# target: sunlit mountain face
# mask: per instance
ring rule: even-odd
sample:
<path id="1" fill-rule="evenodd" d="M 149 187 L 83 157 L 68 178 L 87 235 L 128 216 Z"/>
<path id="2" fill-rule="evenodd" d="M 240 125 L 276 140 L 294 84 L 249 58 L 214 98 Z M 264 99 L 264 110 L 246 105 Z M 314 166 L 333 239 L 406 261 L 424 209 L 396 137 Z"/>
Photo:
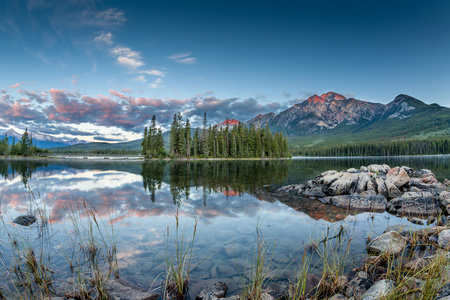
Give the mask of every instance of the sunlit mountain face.
<path id="1" fill-rule="evenodd" d="M 10 238 L 25 239 L 31 245 L 45 245 L 46 253 L 53 253 L 52 263 L 60 278 L 70 277 L 70 269 L 67 265 L 67 258 L 73 251 L 72 240 L 91 224 L 100 224 L 94 231 L 99 245 L 102 238 L 117 245 L 119 274 L 128 280 L 147 289 L 164 273 L 165 247 L 173 251 L 176 231 L 176 214 L 179 221 L 179 232 L 187 242 L 191 239 L 197 222 L 193 255 L 193 264 L 203 261 L 191 273 L 193 294 L 208 280 L 225 280 L 229 285 L 231 294 L 238 294 L 242 285 L 241 276 L 248 265 L 257 244 L 255 239 L 263 237 L 268 249 L 273 255 L 272 268 L 282 271 L 274 281 L 280 289 L 294 278 L 305 250 L 313 242 L 335 234 L 344 225 L 343 241 L 352 243 L 350 250 L 351 264 L 356 264 L 366 258 L 365 245 L 367 236 L 379 234 L 389 225 L 409 222 L 386 213 L 374 214 L 344 210 L 323 204 L 316 200 L 279 192 L 278 188 L 286 184 L 303 182 L 330 168 L 344 169 L 350 166 L 367 165 L 369 159 L 337 159 L 321 160 L 309 160 L 168 162 L 163 161 L 141 162 L 80 162 L 0 161 L 1 217 L 4 224 L 0 236 L 5 245 L 1 247 L 7 261 L 13 257 L 14 247 Z M 435 175 L 440 178 L 449 172 L 449 158 L 391 159 L 390 165 L 435 166 Z M 38 221 L 27 227 L 12 223 L 16 216 L 34 214 Z"/>

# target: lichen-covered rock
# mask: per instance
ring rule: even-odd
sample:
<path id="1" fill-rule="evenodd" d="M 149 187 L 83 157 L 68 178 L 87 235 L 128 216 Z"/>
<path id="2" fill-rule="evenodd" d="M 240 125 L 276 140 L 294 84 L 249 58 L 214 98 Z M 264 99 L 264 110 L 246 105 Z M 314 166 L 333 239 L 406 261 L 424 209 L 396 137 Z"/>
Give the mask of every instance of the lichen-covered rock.
<path id="1" fill-rule="evenodd" d="M 450 192 L 446 191 L 442 191 L 439 195 L 439 202 L 442 204 L 440 205 L 446 206 L 450 205 Z"/>
<path id="2" fill-rule="evenodd" d="M 359 176 L 359 174 L 355 173 L 343 173 L 343 175 L 341 176 L 335 181 L 331 184 L 327 192 L 331 195 L 342 195 L 348 193 L 351 189 L 357 183 Z"/>
<path id="3" fill-rule="evenodd" d="M 323 194 L 322 188 L 320 186 L 316 186 L 310 189 L 306 189 L 303 194 L 307 197 L 312 197 L 321 198 L 326 196 L 324 192 Z"/>
<path id="4" fill-rule="evenodd" d="M 364 197 L 360 195 L 343 195 L 341 196 L 334 196 L 330 197 L 330 202 L 336 206 L 343 208 L 350 209 L 369 211 L 386 211 L 387 200 L 384 196 L 380 195 L 370 196 Z"/>
<path id="5" fill-rule="evenodd" d="M 373 239 L 368 243 L 367 247 L 367 251 L 369 254 L 373 254 L 382 255 L 380 254 L 396 255 L 400 254 L 406 247 L 406 242 L 404 238 L 400 236 L 400 234 L 394 231 L 390 231 L 379 236 Z"/>
<path id="6" fill-rule="evenodd" d="M 367 173 L 360 173 L 358 177 L 358 181 L 355 188 L 355 193 L 360 194 L 367 190 L 367 183 L 370 182 L 371 178 L 370 177 Z"/>
<path id="7" fill-rule="evenodd" d="M 401 196 L 393 199 L 387 204 L 388 211 L 393 212 L 397 212 L 397 214 L 416 215 L 424 216 L 435 215 L 439 214 L 441 211 L 439 203 L 432 195 L 433 194 L 425 192 L 421 193 L 411 192 L 406 192 Z"/>
<path id="8" fill-rule="evenodd" d="M 387 165 L 372 164 L 367 167 L 369 172 L 373 172 L 378 174 L 382 173 L 385 174 L 389 171 L 390 167 Z"/>

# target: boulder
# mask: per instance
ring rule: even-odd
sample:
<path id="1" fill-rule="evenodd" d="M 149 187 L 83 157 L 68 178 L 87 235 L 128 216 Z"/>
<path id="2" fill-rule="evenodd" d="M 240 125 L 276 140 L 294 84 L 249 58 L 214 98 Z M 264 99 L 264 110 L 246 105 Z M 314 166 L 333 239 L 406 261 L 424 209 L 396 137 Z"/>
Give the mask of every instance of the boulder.
<path id="1" fill-rule="evenodd" d="M 380 195 L 370 196 L 364 197 L 360 195 L 342 195 L 340 196 L 336 196 L 330 197 L 330 202 L 336 206 L 343 208 L 370 211 L 386 211 L 387 200 L 384 196 Z"/>
<path id="2" fill-rule="evenodd" d="M 418 169 L 414 171 L 412 175 L 416 177 L 419 177 L 423 175 L 429 174 L 433 174 L 431 170 L 427 169 Z"/>
<path id="3" fill-rule="evenodd" d="M 307 189 L 303 192 L 303 195 L 307 197 L 312 197 L 321 198 L 326 196 L 325 193 L 323 193 L 321 186 L 314 186 L 313 188 Z"/>
<path id="4" fill-rule="evenodd" d="M 438 181 L 435 177 L 434 174 L 425 174 L 421 176 L 422 182 L 425 183 L 429 184 L 438 183 Z"/>
<path id="5" fill-rule="evenodd" d="M 359 171 L 357 169 L 353 168 L 349 168 L 349 170 L 348 168 L 346 172 L 351 173 L 358 173 Z"/>
<path id="6" fill-rule="evenodd" d="M 368 168 L 365 166 L 361 166 L 360 169 L 361 172 L 368 172 Z"/>
<path id="7" fill-rule="evenodd" d="M 377 191 L 379 195 L 383 195 L 383 196 L 387 197 L 388 195 L 387 189 L 383 179 L 379 177 L 378 176 L 375 180 L 375 182 L 377 186 Z"/>
<path id="8" fill-rule="evenodd" d="M 357 183 L 359 176 L 359 174 L 355 173 L 343 173 L 338 179 L 331 184 L 328 190 L 328 194 L 333 195 L 343 195 L 349 192 L 353 186 Z"/>
<path id="9" fill-rule="evenodd" d="M 377 282 L 362 295 L 361 294 L 361 299 L 364 300 L 368 300 L 385 299 L 388 294 L 395 288 L 395 283 L 390 280 L 384 279 Z"/>
<path id="10" fill-rule="evenodd" d="M 430 193 L 426 193 L 406 192 L 402 196 L 392 199 L 387 205 L 388 211 L 392 212 L 396 212 L 400 215 L 404 214 L 411 215 L 427 216 L 434 215 L 438 215 L 441 211 L 439 203 Z"/>
<path id="11" fill-rule="evenodd" d="M 375 254 L 380 255 L 384 254 L 393 255 L 398 255 L 404 250 L 406 246 L 406 242 L 404 238 L 398 233 L 394 231 L 390 231 L 379 236 L 373 239 L 368 243 L 367 248 L 367 252 L 370 254 Z"/>
<path id="12" fill-rule="evenodd" d="M 33 224 L 37 221 L 36 217 L 32 215 L 21 215 L 23 216 L 19 216 L 14 219 L 13 222 L 14 223 L 24 226 L 29 226 Z"/>
<path id="13" fill-rule="evenodd" d="M 365 173 L 360 173 L 358 177 L 358 181 L 355 188 L 355 193 L 360 194 L 365 191 L 367 191 L 367 183 L 370 182 L 371 179 L 369 175 Z"/>
<path id="14" fill-rule="evenodd" d="M 397 188 L 399 188 L 406 184 L 410 181 L 410 178 L 408 174 L 404 169 L 397 167 L 390 169 L 386 175 L 386 180 L 388 180 L 394 184 Z"/>
<path id="15" fill-rule="evenodd" d="M 450 192 L 446 191 L 442 191 L 439 195 L 439 202 L 442 204 L 440 205 L 446 206 L 450 205 Z"/>
<path id="16" fill-rule="evenodd" d="M 367 167 L 369 172 L 372 172 L 377 174 L 384 173 L 384 175 L 387 171 L 383 165 L 376 164 L 372 164 Z"/>
<path id="17" fill-rule="evenodd" d="M 395 198 L 401 196 L 402 196 L 402 192 L 399 190 L 397 186 L 388 179 L 386 179 L 385 182 L 385 184 L 389 198 Z"/>
<path id="18" fill-rule="evenodd" d="M 446 250 L 450 250 L 450 229 L 446 229 L 439 232 L 438 237 L 438 243 L 439 247 Z"/>
<path id="19" fill-rule="evenodd" d="M 407 225 L 402 225 L 398 224 L 400 225 L 392 225 L 388 227 L 387 228 L 384 233 L 392 231 L 394 231 L 398 233 L 402 236 L 405 237 L 409 237 L 413 236 L 414 232 L 414 229 L 411 227 Z"/>
<path id="20" fill-rule="evenodd" d="M 330 185 L 341 177 L 345 173 L 340 172 L 338 173 L 331 173 L 317 179 L 317 182 L 325 186 L 329 186 Z"/>

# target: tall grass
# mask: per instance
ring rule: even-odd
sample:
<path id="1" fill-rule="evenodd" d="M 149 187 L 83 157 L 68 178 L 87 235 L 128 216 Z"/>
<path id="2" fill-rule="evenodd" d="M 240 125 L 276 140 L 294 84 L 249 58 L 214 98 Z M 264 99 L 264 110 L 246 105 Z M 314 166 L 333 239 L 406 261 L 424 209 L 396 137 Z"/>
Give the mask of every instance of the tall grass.
<path id="1" fill-rule="evenodd" d="M 164 254 L 163 259 L 166 265 L 166 271 L 164 285 L 164 298 L 177 299 L 184 299 L 188 298 L 189 280 L 190 273 L 193 267 L 191 263 L 193 249 L 197 231 L 197 221 L 195 221 L 191 238 L 186 238 L 186 231 L 184 230 L 180 233 L 179 215 L 178 210 L 175 216 L 176 222 L 175 237 L 173 242 L 174 248 L 175 246 L 174 252 L 170 250 L 172 244 L 170 241 L 170 231 L 168 226 L 167 228 L 164 246 Z"/>

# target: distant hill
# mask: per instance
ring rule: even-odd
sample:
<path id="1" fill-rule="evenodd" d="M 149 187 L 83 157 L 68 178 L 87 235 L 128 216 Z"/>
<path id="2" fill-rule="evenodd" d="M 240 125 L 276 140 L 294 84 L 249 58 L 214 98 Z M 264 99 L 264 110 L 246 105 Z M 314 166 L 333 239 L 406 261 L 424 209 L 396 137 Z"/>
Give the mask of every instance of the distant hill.
<path id="1" fill-rule="evenodd" d="M 97 150 L 114 150 L 137 151 L 141 151 L 142 147 L 141 148 L 142 139 L 132 140 L 134 141 L 116 143 L 98 142 L 89 143 L 83 144 L 79 144 L 61 147 L 57 147 L 50 149 L 52 153 L 53 152 L 74 151 L 86 152 Z"/>
<path id="2" fill-rule="evenodd" d="M 29 135 L 33 138 L 33 143 L 39 148 L 50 148 L 66 146 L 74 145 L 79 144 L 86 144 L 87 142 L 82 140 L 78 140 L 77 138 L 69 140 L 65 140 L 48 135 L 29 131 Z M 8 138 L 8 143 L 11 145 L 14 139 L 16 143 L 21 139 L 23 133 L 17 133 L 14 129 L 10 129 L 2 134 L 2 138 L 6 134 Z"/>

